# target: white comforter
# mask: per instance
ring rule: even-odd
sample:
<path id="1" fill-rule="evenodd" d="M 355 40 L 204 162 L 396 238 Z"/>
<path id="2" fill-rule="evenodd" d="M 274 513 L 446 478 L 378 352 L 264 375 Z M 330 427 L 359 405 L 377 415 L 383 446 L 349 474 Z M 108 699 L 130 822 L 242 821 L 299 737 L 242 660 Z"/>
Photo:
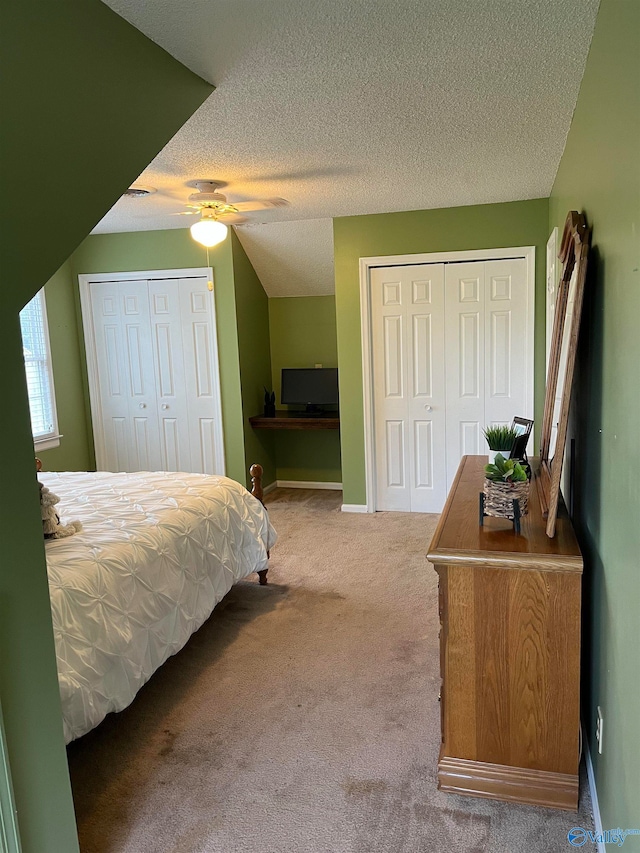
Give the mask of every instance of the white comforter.
<path id="1" fill-rule="evenodd" d="M 61 498 L 57 508 L 63 523 L 78 519 L 83 523 L 83 531 L 67 539 L 46 541 L 46 551 L 65 735 L 67 743 L 94 728 L 109 712 L 123 710 L 154 671 L 170 656 L 180 650 L 236 581 L 267 567 L 267 552 L 277 539 L 263 506 L 235 481 L 222 477 L 180 473 L 142 473 L 130 474 L 90 473 L 39 474 L 40 480 Z"/>

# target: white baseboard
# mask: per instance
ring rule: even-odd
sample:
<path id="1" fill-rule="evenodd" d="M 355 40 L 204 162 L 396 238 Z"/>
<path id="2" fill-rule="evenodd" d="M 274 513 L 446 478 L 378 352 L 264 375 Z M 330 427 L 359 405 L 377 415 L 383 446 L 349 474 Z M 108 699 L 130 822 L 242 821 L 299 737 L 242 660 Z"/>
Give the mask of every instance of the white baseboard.
<path id="1" fill-rule="evenodd" d="M 594 770 L 586 731 L 583 724 L 582 729 L 582 735 L 583 749 L 585 756 L 585 761 L 590 792 L 592 804 L 594 823 L 594 828 L 596 835 L 599 839 L 596 843 L 597 853 L 606 853 L 605 844 L 603 838 L 603 829 L 596 787 Z"/>
<path id="2" fill-rule="evenodd" d="M 368 513 L 367 505 L 353 504 L 342 504 L 341 509 L 342 512 L 361 513 Z"/>
<path id="3" fill-rule="evenodd" d="M 277 487 L 282 488 L 318 489 L 331 490 L 342 490 L 342 483 L 336 482 L 307 481 L 287 480 L 277 480 Z"/>
<path id="4" fill-rule="evenodd" d="M 275 481 L 266 486 L 263 489 L 263 495 L 266 495 L 273 491 L 277 486 L 277 484 Z"/>

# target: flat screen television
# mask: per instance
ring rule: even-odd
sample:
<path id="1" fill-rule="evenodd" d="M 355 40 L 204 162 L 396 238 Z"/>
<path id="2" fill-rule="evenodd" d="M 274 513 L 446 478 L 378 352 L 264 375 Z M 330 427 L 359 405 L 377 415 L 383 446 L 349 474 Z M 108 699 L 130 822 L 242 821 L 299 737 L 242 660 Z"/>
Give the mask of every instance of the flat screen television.
<path id="1" fill-rule="evenodd" d="M 287 405 L 304 405 L 307 413 L 318 412 L 320 406 L 329 406 L 336 407 L 338 403 L 338 368 L 283 368 L 282 372 L 281 393 L 281 403 Z"/>

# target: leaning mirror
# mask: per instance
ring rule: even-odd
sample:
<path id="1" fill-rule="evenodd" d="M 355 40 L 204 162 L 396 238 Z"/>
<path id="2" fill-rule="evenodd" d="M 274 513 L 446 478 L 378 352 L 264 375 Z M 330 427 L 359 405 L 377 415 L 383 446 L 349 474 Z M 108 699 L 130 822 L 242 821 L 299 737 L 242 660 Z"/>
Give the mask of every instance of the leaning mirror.
<path id="1" fill-rule="evenodd" d="M 569 408 L 575 364 L 590 238 L 584 215 L 572 210 L 566 218 L 559 255 L 562 268 L 562 273 L 558 288 L 548 369 L 541 437 L 539 474 L 536 480 L 542 510 L 547 520 L 546 532 L 549 537 L 554 537 L 560 494 L 560 487 L 569 414 Z"/>

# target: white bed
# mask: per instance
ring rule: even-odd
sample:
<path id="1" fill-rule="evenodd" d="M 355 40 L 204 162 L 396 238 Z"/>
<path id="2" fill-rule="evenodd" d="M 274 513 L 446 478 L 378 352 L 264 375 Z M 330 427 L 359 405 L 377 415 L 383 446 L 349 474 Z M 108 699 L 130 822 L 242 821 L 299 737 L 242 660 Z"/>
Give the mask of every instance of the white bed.
<path id="1" fill-rule="evenodd" d="M 109 712 L 123 710 L 155 670 L 170 656 L 180 650 L 234 583 L 254 572 L 267 570 L 267 553 L 277 538 L 262 504 L 235 481 L 222 477 L 180 473 L 39 473 L 39 480 L 62 499 L 57 507 L 63 523 L 80 519 L 84 530 L 69 538 L 45 542 L 65 735 L 66 743 L 94 728 Z"/>

